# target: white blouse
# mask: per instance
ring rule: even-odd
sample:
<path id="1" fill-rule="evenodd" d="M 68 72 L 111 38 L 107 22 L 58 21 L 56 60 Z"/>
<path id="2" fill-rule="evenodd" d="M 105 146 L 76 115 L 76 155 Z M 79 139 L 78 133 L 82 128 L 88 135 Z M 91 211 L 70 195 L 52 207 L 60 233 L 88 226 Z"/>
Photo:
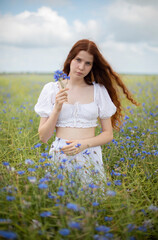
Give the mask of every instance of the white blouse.
<path id="1" fill-rule="evenodd" d="M 95 127 L 98 125 L 97 122 L 97 118 L 103 119 L 110 118 L 116 111 L 116 107 L 113 103 L 105 87 L 104 86 L 94 82 L 94 101 L 90 103 L 86 104 L 82 104 L 78 102 L 74 104 L 64 103 L 60 112 L 56 125 L 56 127 L 69 127 L 84 128 Z M 38 99 L 37 103 L 34 108 L 35 112 L 42 117 L 48 117 L 51 115 L 55 102 L 55 97 L 59 90 L 59 87 L 58 82 L 50 82 L 46 84 L 45 84 L 42 90 Z"/>

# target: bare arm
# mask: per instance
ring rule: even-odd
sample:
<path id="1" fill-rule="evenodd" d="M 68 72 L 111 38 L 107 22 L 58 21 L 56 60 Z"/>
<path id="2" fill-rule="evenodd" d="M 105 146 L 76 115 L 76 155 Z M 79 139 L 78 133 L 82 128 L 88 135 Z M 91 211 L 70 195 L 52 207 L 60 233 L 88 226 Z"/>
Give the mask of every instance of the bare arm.
<path id="1" fill-rule="evenodd" d="M 67 141 L 71 144 L 63 147 L 62 150 L 65 154 L 70 155 L 74 155 L 79 152 L 82 151 L 87 148 L 91 147 L 100 146 L 105 144 L 109 142 L 113 139 L 113 132 L 112 127 L 111 121 L 110 117 L 109 119 L 100 119 L 100 121 L 102 128 L 102 133 L 96 136 L 95 137 L 78 140 Z M 76 146 L 77 144 L 82 144 L 77 148 Z"/>
<path id="2" fill-rule="evenodd" d="M 101 133 L 98 135 L 92 138 L 87 139 L 83 140 L 83 143 L 86 144 L 87 142 L 87 147 L 91 147 L 100 146 L 105 144 L 109 142 L 113 139 L 113 132 L 112 127 L 111 120 L 110 118 L 108 119 L 100 119 L 100 121 L 102 129 L 102 133 Z"/>
<path id="3" fill-rule="evenodd" d="M 60 113 L 63 103 L 67 101 L 67 92 L 68 88 L 60 90 L 57 94 L 56 97 L 55 105 L 51 114 L 49 118 L 47 117 L 42 117 L 40 120 L 39 128 L 38 129 L 40 140 L 45 143 L 47 143 L 47 142 L 52 135 L 54 131 L 58 117 Z"/>

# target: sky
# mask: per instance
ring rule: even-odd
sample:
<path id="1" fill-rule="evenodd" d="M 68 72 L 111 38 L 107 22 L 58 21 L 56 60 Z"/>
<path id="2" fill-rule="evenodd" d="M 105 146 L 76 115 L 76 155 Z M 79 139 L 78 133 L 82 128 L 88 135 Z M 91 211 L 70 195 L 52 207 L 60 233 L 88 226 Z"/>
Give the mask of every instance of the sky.
<path id="1" fill-rule="evenodd" d="M 95 42 L 105 58 L 116 72 L 121 73 L 144 74 L 158 74 L 158 0 L 0 0 L 0 72 L 53 72 L 58 69 L 62 69 L 65 60 L 73 44 L 80 39 L 86 38 Z"/>

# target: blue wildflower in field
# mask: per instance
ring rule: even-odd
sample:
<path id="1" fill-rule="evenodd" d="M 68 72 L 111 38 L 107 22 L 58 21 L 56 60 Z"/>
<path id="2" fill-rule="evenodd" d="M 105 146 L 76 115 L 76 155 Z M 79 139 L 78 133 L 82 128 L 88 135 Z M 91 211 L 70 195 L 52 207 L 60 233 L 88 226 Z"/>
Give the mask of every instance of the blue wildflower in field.
<path id="1" fill-rule="evenodd" d="M 104 221 L 112 221 L 113 219 L 113 217 L 109 217 L 107 216 L 103 218 L 106 220 Z"/>
<path id="2" fill-rule="evenodd" d="M 69 160 L 65 158 L 60 161 L 64 163 Z"/>
<path id="3" fill-rule="evenodd" d="M 111 182 L 107 182 L 107 186 L 111 186 Z"/>
<path id="4" fill-rule="evenodd" d="M 10 164 L 7 162 L 3 162 L 4 167 L 5 166 L 8 166 Z"/>
<path id="5" fill-rule="evenodd" d="M 116 192 L 111 190 L 107 190 L 106 193 L 106 195 L 111 196 L 115 196 L 116 194 Z"/>
<path id="6" fill-rule="evenodd" d="M 65 191 L 64 190 L 60 190 L 56 193 L 60 196 L 63 197 L 65 195 Z"/>
<path id="7" fill-rule="evenodd" d="M 78 206 L 77 205 L 72 203 L 68 203 L 66 206 L 67 208 L 75 211 L 78 211 Z"/>
<path id="8" fill-rule="evenodd" d="M 48 192 L 48 198 L 53 199 L 58 198 L 55 196 L 51 194 L 53 193 L 49 192 Z"/>
<path id="9" fill-rule="evenodd" d="M 98 202 L 94 202 L 93 201 L 92 206 L 98 206 L 100 204 Z"/>
<path id="10" fill-rule="evenodd" d="M 34 144 L 34 148 L 37 148 L 41 146 L 43 144 L 39 143 L 35 145 Z"/>
<path id="11" fill-rule="evenodd" d="M 158 211 L 158 207 L 154 206 L 155 205 L 150 205 L 148 208 L 148 210 L 154 211 Z"/>
<path id="12" fill-rule="evenodd" d="M 58 179 L 63 180 L 64 178 L 65 177 L 61 174 L 60 173 L 57 177 Z"/>
<path id="13" fill-rule="evenodd" d="M 133 224 L 128 224 L 127 226 L 128 232 L 131 232 L 137 227 Z"/>
<path id="14" fill-rule="evenodd" d="M 44 157 L 48 156 L 48 153 L 41 153 L 41 156 Z"/>
<path id="15" fill-rule="evenodd" d="M 6 200 L 8 201 L 12 201 L 16 199 L 15 198 L 14 196 L 6 196 Z"/>
<path id="16" fill-rule="evenodd" d="M 114 183 L 116 185 L 122 185 L 121 180 L 115 180 Z"/>
<path id="17" fill-rule="evenodd" d="M 47 189 L 48 187 L 48 185 L 44 183 L 40 183 L 38 186 L 38 188 L 43 189 Z"/>
<path id="18" fill-rule="evenodd" d="M 10 219 L 0 219 L 0 223 L 11 223 L 13 221 Z"/>
<path id="19" fill-rule="evenodd" d="M 70 226 L 68 227 L 74 228 L 80 230 L 81 228 L 80 223 L 73 221 L 71 223 L 70 221 L 68 225 Z"/>
<path id="20" fill-rule="evenodd" d="M 49 211 L 45 211 L 39 214 L 41 215 L 39 216 L 44 217 L 48 217 L 52 215 L 53 214 Z"/>
<path id="21" fill-rule="evenodd" d="M 31 172 L 35 172 L 37 170 L 34 168 L 28 168 L 28 171 Z"/>
<path id="22" fill-rule="evenodd" d="M 28 176 L 28 180 L 32 183 L 35 183 L 37 179 L 36 178 L 35 176 Z"/>
<path id="23" fill-rule="evenodd" d="M 0 230 L 0 236 L 6 239 L 16 239 L 18 237 L 16 233 L 10 231 Z"/>
<path id="24" fill-rule="evenodd" d="M 25 162 L 25 164 L 32 165 L 34 164 L 34 161 L 30 159 L 26 159 Z"/>
<path id="25" fill-rule="evenodd" d="M 137 228 L 139 231 L 146 232 L 147 230 L 148 229 L 144 226 L 140 226 Z"/>
<path id="26" fill-rule="evenodd" d="M 93 184 L 89 184 L 89 187 L 93 189 L 98 188 L 99 188 L 99 186 L 92 183 Z"/>
<path id="27" fill-rule="evenodd" d="M 66 236 L 70 234 L 70 230 L 66 228 L 62 229 L 60 229 L 59 232 L 62 236 Z"/>
<path id="28" fill-rule="evenodd" d="M 104 226 L 105 225 L 101 225 L 95 228 L 96 230 L 96 231 L 100 232 L 104 232 L 105 233 L 110 231 L 110 227 Z"/>
<path id="29" fill-rule="evenodd" d="M 22 175 L 26 172 L 24 171 L 20 170 L 22 171 L 18 171 L 16 172 L 20 175 Z"/>

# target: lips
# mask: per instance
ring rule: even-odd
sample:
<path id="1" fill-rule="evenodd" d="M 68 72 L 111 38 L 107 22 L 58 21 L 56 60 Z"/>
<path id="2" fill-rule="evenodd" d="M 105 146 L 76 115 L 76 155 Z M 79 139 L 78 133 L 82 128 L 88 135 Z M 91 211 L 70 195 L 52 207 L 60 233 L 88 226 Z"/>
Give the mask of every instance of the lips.
<path id="1" fill-rule="evenodd" d="M 79 75 L 83 75 L 83 73 L 79 72 L 76 73 Z"/>

